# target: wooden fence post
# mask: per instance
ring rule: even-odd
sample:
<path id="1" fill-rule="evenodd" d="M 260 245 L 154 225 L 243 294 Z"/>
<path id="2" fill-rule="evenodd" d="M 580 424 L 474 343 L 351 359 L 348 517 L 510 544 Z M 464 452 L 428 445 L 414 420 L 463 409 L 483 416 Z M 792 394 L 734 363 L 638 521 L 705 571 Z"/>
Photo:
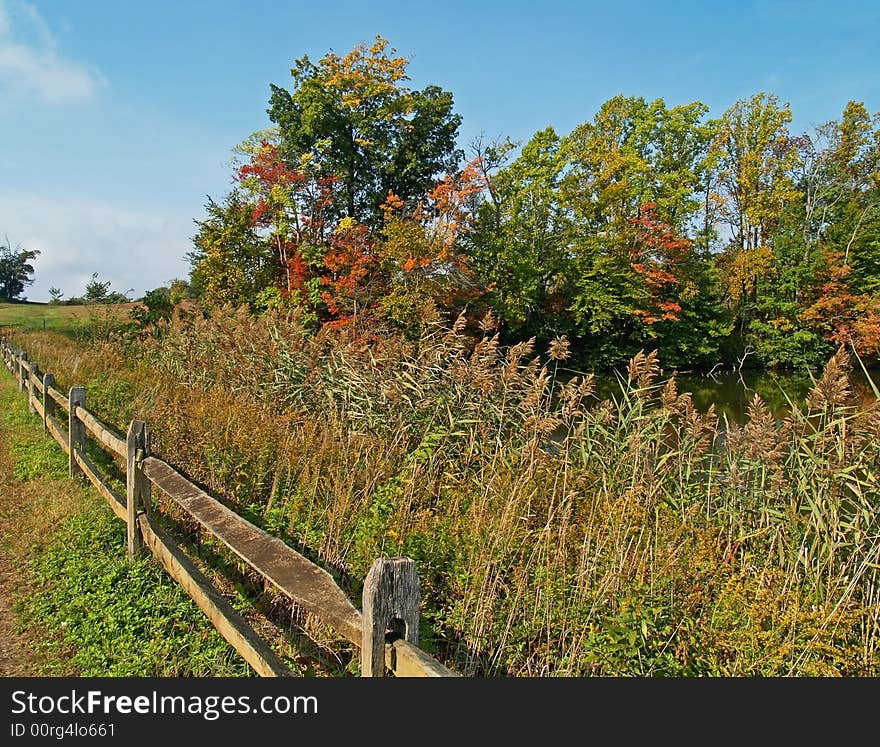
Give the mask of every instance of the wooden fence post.
<path id="1" fill-rule="evenodd" d="M 150 444 L 150 435 L 148 427 L 144 421 L 132 420 L 127 433 L 127 456 L 126 475 L 127 497 L 127 543 L 129 560 L 134 561 L 143 554 L 143 540 L 138 522 L 139 513 L 149 513 L 150 502 L 151 483 L 140 467 L 141 460 L 149 454 Z"/>
<path id="2" fill-rule="evenodd" d="M 30 413 L 35 413 L 36 409 L 34 405 L 34 391 L 35 389 L 32 377 L 38 374 L 37 366 L 30 362 L 26 368 L 28 403 L 28 409 Z"/>
<path id="3" fill-rule="evenodd" d="M 42 398 L 43 412 L 43 427 L 44 431 L 48 429 L 47 422 L 48 418 L 55 415 L 55 400 L 47 393 L 50 387 L 54 388 L 55 382 L 54 377 L 52 373 L 46 373 L 43 377 L 43 394 Z"/>
<path id="4" fill-rule="evenodd" d="M 69 477 L 85 476 L 75 458 L 76 449 L 85 454 L 86 449 L 86 433 L 84 424 L 79 420 L 75 413 L 77 406 L 85 407 L 85 399 L 86 393 L 84 387 L 71 387 L 69 394 L 68 444 L 69 450 Z"/>
<path id="5" fill-rule="evenodd" d="M 409 642 L 417 646 L 420 594 L 419 581 L 414 560 L 407 558 L 380 558 L 375 560 L 365 580 L 363 589 L 361 665 L 361 676 L 366 677 L 381 677 L 385 675 L 385 653 L 386 633 L 390 631 L 401 634 Z"/>
<path id="6" fill-rule="evenodd" d="M 19 392 L 23 392 L 25 388 L 25 380 L 24 375 L 27 365 L 28 357 L 26 353 L 22 352 L 19 357 L 18 373 L 19 387 Z"/>

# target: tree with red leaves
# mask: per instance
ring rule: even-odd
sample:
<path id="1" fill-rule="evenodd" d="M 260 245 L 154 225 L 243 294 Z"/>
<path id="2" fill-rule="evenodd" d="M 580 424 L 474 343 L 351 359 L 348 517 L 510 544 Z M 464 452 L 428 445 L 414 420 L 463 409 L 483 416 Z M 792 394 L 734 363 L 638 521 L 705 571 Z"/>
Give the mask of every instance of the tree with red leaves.
<path id="1" fill-rule="evenodd" d="M 644 306 L 633 311 L 645 324 L 652 325 L 659 321 L 679 321 L 682 309 L 679 296 L 682 292 L 687 292 L 688 288 L 679 275 L 692 249 L 692 241 L 677 234 L 670 225 L 659 220 L 656 216 L 656 203 L 646 203 L 641 208 L 639 216 L 630 218 L 629 222 L 637 229 L 635 239 L 630 249 L 630 260 L 632 268 L 643 279 L 646 295 Z"/>

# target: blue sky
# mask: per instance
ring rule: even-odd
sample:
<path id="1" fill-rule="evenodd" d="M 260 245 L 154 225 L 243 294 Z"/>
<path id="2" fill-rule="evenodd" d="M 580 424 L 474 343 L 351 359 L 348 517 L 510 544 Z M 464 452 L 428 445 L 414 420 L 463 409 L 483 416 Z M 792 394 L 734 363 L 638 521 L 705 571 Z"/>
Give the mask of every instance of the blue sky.
<path id="1" fill-rule="evenodd" d="M 700 99 L 718 116 L 737 99 L 768 90 L 791 104 L 797 132 L 839 116 L 847 100 L 863 101 L 872 112 L 880 108 L 880 3 L 874 2 L 540 2 L 286 2 L 262 0 L 124 3 L 101 0 L 0 0 L 0 237 L 42 252 L 36 261 L 36 283 L 25 292 L 31 300 L 47 300 L 49 286 L 58 286 L 68 296 L 81 294 L 92 272 L 134 296 L 189 272 L 185 257 L 208 194 L 220 198 L 230 187 L 230 148 L 265 125 L 269 83 L 288 86 L 290 66 L 304 53 L 316 60 L 330 49 L 342 53 L 380 33 L 412 61 L 409 70 L 413 88 L 435 83 L 453 92 L 463 124 L 459 135 L 462 147 L 481 134 L 523 140 L 549 124 L 563 134 L 592 117 L 603 102 L 618 93 L 664 99 L 670 106 Z"/>

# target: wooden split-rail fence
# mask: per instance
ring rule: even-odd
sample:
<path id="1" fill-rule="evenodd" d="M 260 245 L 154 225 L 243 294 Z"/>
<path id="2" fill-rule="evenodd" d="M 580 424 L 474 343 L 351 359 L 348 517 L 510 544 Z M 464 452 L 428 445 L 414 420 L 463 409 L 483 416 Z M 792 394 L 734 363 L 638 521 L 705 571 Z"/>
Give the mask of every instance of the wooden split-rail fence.
<path id="1" fill-rule="evenodd" d="M 378 558 L 365 578 L 361 611 L 356 608 L 329 573 L 278 539 L 244 519 L 189 480 L 168 463 L 150 453 L 150 430 L 145 421 L 133 420 L 124 439 L 86 409 L 86 389 L 76 385 L 66 395 L 56 389 L 53 373 L 42 373 L 26 354 L 4 339 L 0 341 L 4 361 L 28 399 L 29 410 L 40 415 L 44 427 L 69 455 L 69 476 L 87 478 L 109 504 L 114 513 L 127 524 L 127 551 L 132 561 L 150 551 L 207 616 L 218 631 L 260 676 L 291 676 L 288 669 L 266 641 L 260 637 L 175 542 L 159 527 L 151 513 L 151 491 L 154 486 L 302 609 L 318 618 L 360 649 L 361 676 L 385 676 L 387 670 L 399 677 L 444 677 L 457 675 L 418 647 L 419 579 L 412 558 Z M 89 436 L 105 451 L 126 460 L 126 496 L 117 493 L 87 455 L 86 444 Z"/>

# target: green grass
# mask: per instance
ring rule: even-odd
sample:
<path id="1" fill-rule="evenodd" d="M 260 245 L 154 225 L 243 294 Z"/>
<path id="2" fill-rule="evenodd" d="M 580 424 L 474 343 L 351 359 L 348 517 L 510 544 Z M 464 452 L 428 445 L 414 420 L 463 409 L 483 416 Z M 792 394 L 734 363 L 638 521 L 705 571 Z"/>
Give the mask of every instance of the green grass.
<path id="1" fill-rule="evenodd" d="M 42 624 L 61 638 L 54 650 L 73 647 L 72 662 L 81 676 L 245 676 L 249 668 L 211 626 L 191 600 L 148 559 L 132 564 L 125 561 L 125 536 L 115 518 L 107 512 L 87 509 L 66 521 L 46 551 L 33 562 L 30 569 L 43 593 L 28 597 L 19 607 L 30 625 Z"/>
<path id="2" fill-rule="evenodd" d="M 20 303 L 0 303 L 0 335 L 7 328 L 14 328 L 22 331 L 51 330 L 70 336 L 87 329 L 96 321 L 106 317 L 127 318 L 128 310 L 133 304 L 103 305 L 77 305 L 69 306 L 30 302 Z"/>
<path id="3" fill-rule="evenodd" d="M 26 404 L 9 375 L 0 372 L 0 436 L 8 447 L 12 464 L 3 464 L 3 481 L 34 505 L 18 507 L 31 518 L 16 526 L 17 563 L 24 568 L 24 590 L 16 604 L 21 630 L 40 654 L 42 674 L 52 676 L 246 676 L 251 670 L 217 632 L 187 595 L 149 558 L 133 564 L 125 560 L 126 528 L 93 490 L 67 478 L 67 457 L 49 436 L 43 434 L 38 417 L 28 413 Z M 60 515 L 41 520 L 50 510 L 60 511 Z"/>

